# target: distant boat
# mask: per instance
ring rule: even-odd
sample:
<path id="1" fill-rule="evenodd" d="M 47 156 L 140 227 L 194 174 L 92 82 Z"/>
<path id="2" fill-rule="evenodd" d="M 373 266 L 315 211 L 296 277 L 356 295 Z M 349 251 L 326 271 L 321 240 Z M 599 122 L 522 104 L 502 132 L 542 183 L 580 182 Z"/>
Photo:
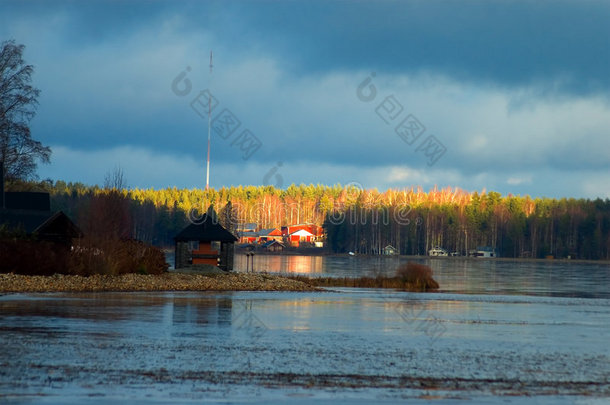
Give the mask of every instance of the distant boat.
<path id="1" fill-rule="evenodd" d="M 350 251 L 349 253 L 348 251 L 348 255 L 353 256 L 357 255 L 355 253 Z"/>

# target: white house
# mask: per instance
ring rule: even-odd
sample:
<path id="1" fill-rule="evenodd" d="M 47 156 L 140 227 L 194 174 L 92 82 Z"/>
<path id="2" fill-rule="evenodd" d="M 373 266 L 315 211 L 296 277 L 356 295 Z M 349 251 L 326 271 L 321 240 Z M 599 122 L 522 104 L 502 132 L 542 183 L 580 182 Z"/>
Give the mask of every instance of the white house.
<path id="1" fill-rule="evenodd" d="M 429 256 L 447 256 L 449 255 L 448 251 L 440 247 L 435 247 L 430 250 L 429 251 Z"/>
<path id="2" fill-rule="evenodd" d="M 497 257 L 497 254 L 496 249 L 488 246 L 479 246 L 481 247 L 477 247 L 477 251 L 476 252 L 475 257 L 492 258 Z"/>

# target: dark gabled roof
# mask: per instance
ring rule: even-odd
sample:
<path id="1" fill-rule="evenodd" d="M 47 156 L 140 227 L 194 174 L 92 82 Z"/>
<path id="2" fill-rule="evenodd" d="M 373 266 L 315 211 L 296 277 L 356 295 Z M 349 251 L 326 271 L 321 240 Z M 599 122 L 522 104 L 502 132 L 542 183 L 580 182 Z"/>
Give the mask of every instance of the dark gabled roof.
<path id="1" fill-rule="evenodd" d="M 175 236 L 175 241 L 205 241 L 203 242 L 211 241 L 234 242 L 238 239 L 234 235 L 223 227 L 211 216 L 205 213 L 201 220 L 196 223 L 192 223 Z"/>
<path id="2" fill-rule="evenodd" d="M 73 238 L 82 236 L 82 231 L 61 211 L 56 212 L 24 210 L 9 210 L 5 209 L 0 211 L 0 226 L 4 226 L 9 230 L 20 230 L 29 235 L 35 233 L 43 237 L 66 237 Z"/>
<path id="3" fill-rule="evenodd" d="M 58 211 L 52 215 L 49 219 L 38 228 L 36 232 L 47 237 L 61 237 L 78 238 L 83 236 L 83 232 L 74 224 L 68 216 L 61 211 Z"/>
<path id="4" fill-rule="evenodd" d="M 283 247 L 285 247 L 285 245 L 283 243 L 279 242 L 276 240 L 270 240 L 263 244 L 262 247 L 266 248 L 271 246 L 275 244 L 277 244 Z"/>

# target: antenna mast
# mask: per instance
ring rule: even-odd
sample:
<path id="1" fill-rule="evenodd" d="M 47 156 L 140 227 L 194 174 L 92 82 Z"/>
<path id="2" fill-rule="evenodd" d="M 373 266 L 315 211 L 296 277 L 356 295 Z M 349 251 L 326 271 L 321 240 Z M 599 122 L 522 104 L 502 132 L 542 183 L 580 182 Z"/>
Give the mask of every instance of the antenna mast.
<path id="1" fill-rule="evenodd" d="M 208 129 L 207 152 L 207 158 L 206 181 L 206 192 L 209 188 L 209 182 L 210 160 L 210 153 L 211 131 L 211 112 L 212 96 L 210 91 L 208 91 L 209 95 L 208 106 Z M 210 66 L 209 64 L 210 72 L 210 83 L 211 81 L 211 77 L 213 65 L 213 54 L 210 50 Z"/>

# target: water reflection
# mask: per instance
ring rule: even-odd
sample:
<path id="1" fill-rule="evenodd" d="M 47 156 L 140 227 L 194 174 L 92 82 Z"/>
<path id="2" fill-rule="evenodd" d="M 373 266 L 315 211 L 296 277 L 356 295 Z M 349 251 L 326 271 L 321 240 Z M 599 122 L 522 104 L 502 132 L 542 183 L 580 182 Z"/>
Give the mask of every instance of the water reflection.
<path id="1" fill-rule="evenodd" d="M 168 338 L 179 336 L 193 332 L 192 325 L 199 325 L 200 331 L 211 324 L 220 327 L 230 327 L 232 320 L 232 312 L 233 302 L 230 295 L 178 293 L 92 293 L 88 294 L 37 294 L 26 297 L 19 295 L 5 296 L 0 302 L 0 313 L 4 322 L 0 329 L 0 333 L 8 331 L 7 320 L 18 319 L 20 326 L 11 329 L 13 333 L 31 333 L 36 330 L 47 335 L 52 334 L 54 329 L 61 328 L 75 334 L 99 334 L 100 328 L 104 330 L 104 325 L 113 324 L 112 329 L 106 331 L 115 334 L 133 334 L 134 330 L 143 335 Z"/>
<path id="2" fill-rule="evenodd" d="M 254 255 L 254 271 L 261 271 L 295 273 L 304 274 L 319 273 L 323 273 L 325 268 L 324 256 L 309 256 L 275 255 Z M 237 271 L 246 271 L 247 267 L 247 260 L 245 255 L 241 254 L 235 255 L 234 268 Z"/>
<path id="3" fill-rule="evenodd" d="M 412 261 L 432 266 L 435 279 L 439 282 L 442 291 L 475 294 L 515 294 L 601 298 L 610 298 L 610 292 L 605 287 L 610 277 L 610 266 L 606 263 L 590 263 L 559 261 L 522 261 L 507 259 L 490 260 L 461 258 L 413 258 L 385 256 L 308 256 L 260 255 L 255 257 L 255 271 L 296 273 L 325 276 L 352 277 L 384 275 L 393 277 L 398 267 Z M 246 260 L 244 255 L 236 255 L 236 271 L 245 271 Z"/>
<path id="4" fill-rule="evenodd" d="M 472 390 L 487 394 L 490 390 L 515 383 L 515 393 L 537 394 L 541 387 L 557 388 L 576 380 L 583 386 L 567 392 L 585 395 L 609 392 L 607 377 L 610 372 L 607 344 L 609 338 L 610 300 L 596 299 L 442 293 L 424 294 L 390 290 L 345 289 L 335 292 L 139 293 L 0 295 L 0 358 L 4 367 L 0 375 L 0 392 L 13 396 L 54 397 L 59 403 L 68 398 L 85 398 L 97 394 L 146 400 L 162 398 L 163 402 L 205 400 L 212 394 L 228 403 L 243 391 L 254 392 L 285 383 L 276 393 L 301 382 L 309 390 L 341 390 L 348 386 L 360 387 L 370 377 L 372 387 L 387 383 L 386 378 L 396 379 L 380 395 L 407 394 L 406 388 L 421 389 L 421 382 L 446 381 L 449 392 L 464 381 L 474 380 Z M 328 376 L 337 376 L 337 385 L 326 385 Z M 499 280 L 508 271 L 495 265 Z M 369 401 L 374 404 L 377 393 L 367 393 Z M 472 270 L 462 268 L 456 273 L 468 275 Z M 459 387 L 453 393 L 465 393 Z"/>
<path id="5" fill-rule="evenodd" d="M 165 306 L 168 313 L 171 311 L 171 324 L 175 326 L 180 324 L 217 325 L 231 325 L 232 300 L 227 297 L 209 298 L 177 297 L 173 296 L 171 300 L 168 300 Z"/>

